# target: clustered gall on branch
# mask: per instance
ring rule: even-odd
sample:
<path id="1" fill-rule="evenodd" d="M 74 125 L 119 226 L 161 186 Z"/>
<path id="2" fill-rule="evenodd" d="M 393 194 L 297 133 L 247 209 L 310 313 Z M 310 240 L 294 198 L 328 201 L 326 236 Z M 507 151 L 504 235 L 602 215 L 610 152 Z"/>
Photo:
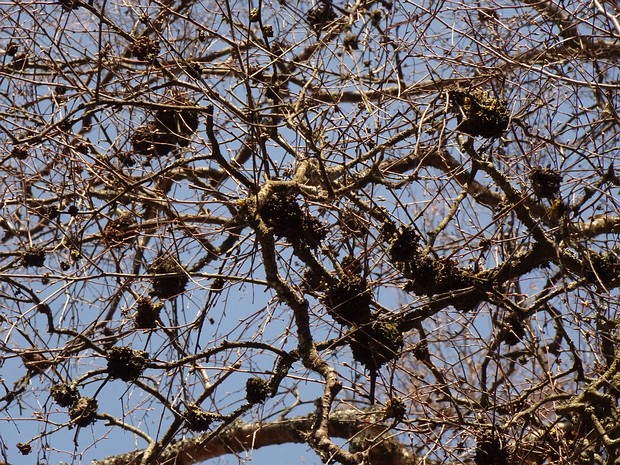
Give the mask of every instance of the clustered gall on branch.
<path id="1" fill-rule="evenodd" d="M 73 405 L 78 401 L 80 397 L 79 393 L 76 388 L 70 385 L 64 383 L 60 383 L 52 386 L 50 394 L 56 403 L 62 407 L 69 407 Z"/>
<path id="2" fill-rule="evenodd" d="M 388 247 L 387 251 L 390 261 L 403 275 L 408 280 L 404 287 L 404 290 L 420 295 L 432 296 L 462 290 L 468 291 L 452 303 L 456 309 L 464 312 L 473 310 L 485 297 L 485 293 L 476 287 L 477 283 L 472 271 L 458 267 L 455 261 L 449 258 L 435 258 L 425 253 L 420 244 L 420 237 L 410 228 L 402 228 L 397 230 L 391 226 L 384 235 L 388 240 Z"/>
<path id="3" fill-rule="evenodd" d="M 536 167 L 531 170 L 528 176 L 535 194 L 540 198 L 555 199 L 559 196 L 561 183 L 563 178 L 558 172 L 548 167 L 546 168 Z"/>
<path id="4" fill-rule="evenodd" d="M 112 247 L 117 247 L 131 243 L 135 239 L 137 238 L 138 234 L 136 227 L 136 222 L 130 214 L 126 213 L 121 215 L 117 218 L 110 220 L 106 225 L 103 232 L 103 235 L 110 245 Z"/>
<path id="5" fill-rule="evenodd" d="M 46 253 L 43 247 L 36 245 L 34 245 L 27 248 L 22 254 L 21 260 L 23 265 L 27 267 L 40 267 L 44 266 L 46 255 Z"/>
<path id="6" fill-rule="evenodd" d="M 368 323 L 371 318 L 371 314 L 370 305 L 372 301 L 372 297 L 366 280 L 360 276 L 353 274 L 347 273 L 328 287 L 324 298 L 328 313 L 336 322 L 342 325 L 362 325 Z"/>
<path id="7" fill-rule="evenodd" d="M 156 328 L 160 313 L 160 312 L 164 305 L 160 302 L 154 303 L 149 297 L 140 297 L 136 303 L 136 313 L 134 317 L 134 324 L 136 329 L 147 330 Z"/>
<path id="8" fill-rule="evenodd" d="M 403 334 L 399 328 L 398 324 L 386 321 L 375 321 L 356 330 L 351 337 L 350 345 L 354 359 L 360 363 L 372 372 L 376 372 L 385 364 L 399 357 L 404 345 L 404 341 Z"/>
<path id="9" fill-rule="evenodd" d="M 474 136 L 479 136 L 485 138 L 496 138 L 501 136 L 508 127 L 510 115 L 505 103 L 491 96 L 485 91 L 471 91 L 458 89 L 449 92 L 451 111 L 456 114 L 459 123 L 457 129 L 462 132 Z"/>
<path id="10" fill-rule="evenodd" d="M 96 399 L 88 397 L 80 397 L 69 410 L 69 415 L 72 423 L 78 426 L 83 427 L 87 426 L 95 422 L 98 408 L 98 403 Z"/>
<path id="11" fill-rule="evenodd" d="M 106 353 L 107 367 L 107 371 L 111 378 L 116 379 L 120 379 L 127 382 L 135 380 L 141 375 L 149 361 L 149 356 L 147 352 L 139 350 L 134 350 L 129 347 L 113 347 Z"/>
<path id="12" fill-rule="evenodd" d="M 270 392 L 268 383 L 264 380 L 258 377 L 254 377 L 247 380 L 246 385 L 246 398 L 247 402 L 251 404 L 255 404 L 264 403 L 268 396 Z"/>
<path id="13" fill-rule="evenodd" d="M 278 192 L 269 196 L 258 208 L 258 213 L 268 227 L 272 228 L 276 237 L 284 237 L 290 242 L 294 244 L 304 244 L 311 248 L 319 247 L 321 242 L 325 236 L 325 231 L 320 221 L 301 208 L 295 199 L 294 195 L 289 195 L 283 192 Z"/>
<path id="14" fill-rule="evenodd" d="M 171 299 L 184 292 L 189 279 L 185 271 L 175 258 L 169 255 L 161 255 L 155 259 L 153 263 L 148 268 L 149 273 L 157 275 L 173 275 L 171 276 L 156 276 L 151 278 L 153 288 L 152 295 L 164 299 Z"/>
<path id="15" fill-rule="evenodd" d="M 209 412 L 194 404 L 188 406 L 187 410 L 183 414 L 188 429 L 195 432 L 203 432 L 208 430 L 213 422 L 220 419 L 219 415 Z"/>
<path id="16" fill-rule="evenodd" d="M 185 92 L 174 92 L 171 98 L 164 102 L 164 107 L 158 110 L 153 121 L 148 121 L 145 125 L 138 127 L 131 137 L 131 142 L 134 153 L 150 157 L 159 157 L 167 155 L 177 146 L 182 147 L 188 146 L 199 125 L 199 112 L 191 108 L 165 108 L 166 105 L 173 107 L 192 107 L 196 103 L 190 99 Z"/>
<path id="17" fill-rule="evenodd" d="M 474 461 L 476 465 L 507 465 L 508 461 L 508 451 L 500 439 L 494 435 L 489 433 L 483 435 L 477 440 L 476 447 L 476 451 Z"/>

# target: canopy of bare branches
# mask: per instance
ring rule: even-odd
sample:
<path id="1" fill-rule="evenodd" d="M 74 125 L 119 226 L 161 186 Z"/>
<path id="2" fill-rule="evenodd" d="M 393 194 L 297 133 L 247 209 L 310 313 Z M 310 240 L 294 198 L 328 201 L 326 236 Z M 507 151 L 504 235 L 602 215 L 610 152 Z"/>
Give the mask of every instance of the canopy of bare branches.
<path id="1" fill-rule="evenodd" d="M 190 464 L 218 457 L 250 461 L 254 449 L 302 443 L 290 460 L 351 465 L 475 464 L 620 464 L 620 239 L 620 100 L 620 5 L 614 0 L 252 0 L 52 1 L 6 0 L 0 4 L 0 460 L 15 463 Z"/>

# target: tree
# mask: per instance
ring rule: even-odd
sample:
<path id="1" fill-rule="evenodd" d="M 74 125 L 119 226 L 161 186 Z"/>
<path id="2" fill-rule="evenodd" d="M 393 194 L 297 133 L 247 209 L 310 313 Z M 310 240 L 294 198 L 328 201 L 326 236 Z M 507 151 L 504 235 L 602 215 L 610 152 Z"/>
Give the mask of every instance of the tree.
<path id="1" fill-rule="evenodd" d="M 49 3 L 12 0 L 1 5 L 0 130 L 2 140 L 1 281 L 2 421 L 0 451 L 6 462 L 31 453 L 40 463 L 191 464 L 267 446 L 306 443 L 311 463 L 373 464 L 620 464 L 620 361 L 618 355 L 620 260 L 620 180 L 614 168 L 620 142 L 619 108 L 620 8 L 613 0 L 519 0 L 469 2 L 386 0 L 253 1 L 166 0 L 147 3 L 69 0 Z"/>

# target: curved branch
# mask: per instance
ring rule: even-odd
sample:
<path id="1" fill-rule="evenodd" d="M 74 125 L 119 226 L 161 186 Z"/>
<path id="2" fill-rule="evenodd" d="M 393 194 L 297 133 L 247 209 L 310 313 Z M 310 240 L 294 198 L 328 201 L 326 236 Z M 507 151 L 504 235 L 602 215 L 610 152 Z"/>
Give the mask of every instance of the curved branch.
<path id="1" fill-rule="evenodd" d="M 237 422 L 229 427 L 215 438 L 203 445 L 204 435 L 177 442 L 165 449 L 159 457 L 157 465 L 191 465 L 225 455 L 239 453 L 270 446 L 295 443 L 300 444 L 305 443 L 313 428 L 315 418 L 311 415 L 266 423 L 258 422 L 253 423 Z M 334 411 L 329 417 L 328 426 L 331 434 L 336 437 L 348 440 L 360 434 L 373 439 L 384 430 L 387 425 L 380 421 L 380 415 L 357 410 L 347 409 Z M 410 465 L 420 463 L 410 448 L 392 438 L 381 441 L 376 447 L 377 450 L 369 454 L 371 464 Z M 92 462 L 92 465 L 126 465 L 138 462 L 143 451 L 137 451 Z"/>

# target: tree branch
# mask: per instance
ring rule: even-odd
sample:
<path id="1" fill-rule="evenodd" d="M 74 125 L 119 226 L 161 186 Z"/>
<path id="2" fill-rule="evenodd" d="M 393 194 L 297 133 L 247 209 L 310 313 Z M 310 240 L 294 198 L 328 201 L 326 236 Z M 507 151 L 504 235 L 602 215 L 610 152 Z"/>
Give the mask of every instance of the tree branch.
<path id="1" fill-rule="evenodd" d="M 230 454 L 242 453 L 269 446 L 294 443 L 301 444 L 306 442 L 314 427 L 315 419 L 314 415 L 310 415 L 266 423 L 260 422 L 250 423 L 236 422 L 206 444 L 202 445 L 206 434 L 189 439 L 178 441 L 162 451 L 156 465 L 191 465 L 215 458 Z M 358 435 L 363 435 L 371 439 L 384 431 L 387 425 L 381 421 L 381 415 L 358 410 L 347 409 L 333 411 L 329 416 L 327 425 L 332 436 L 348 440 Z M 370 464 L 411 465 L 423 462 L 418 461 L 410 448 L 392 438 L 388 438 L 376 445 L 377 450 L 370 453 Z M 131 465 L 139 462 L 142 451 L 137 451 L 92 462 L 92 465 Z"/>

